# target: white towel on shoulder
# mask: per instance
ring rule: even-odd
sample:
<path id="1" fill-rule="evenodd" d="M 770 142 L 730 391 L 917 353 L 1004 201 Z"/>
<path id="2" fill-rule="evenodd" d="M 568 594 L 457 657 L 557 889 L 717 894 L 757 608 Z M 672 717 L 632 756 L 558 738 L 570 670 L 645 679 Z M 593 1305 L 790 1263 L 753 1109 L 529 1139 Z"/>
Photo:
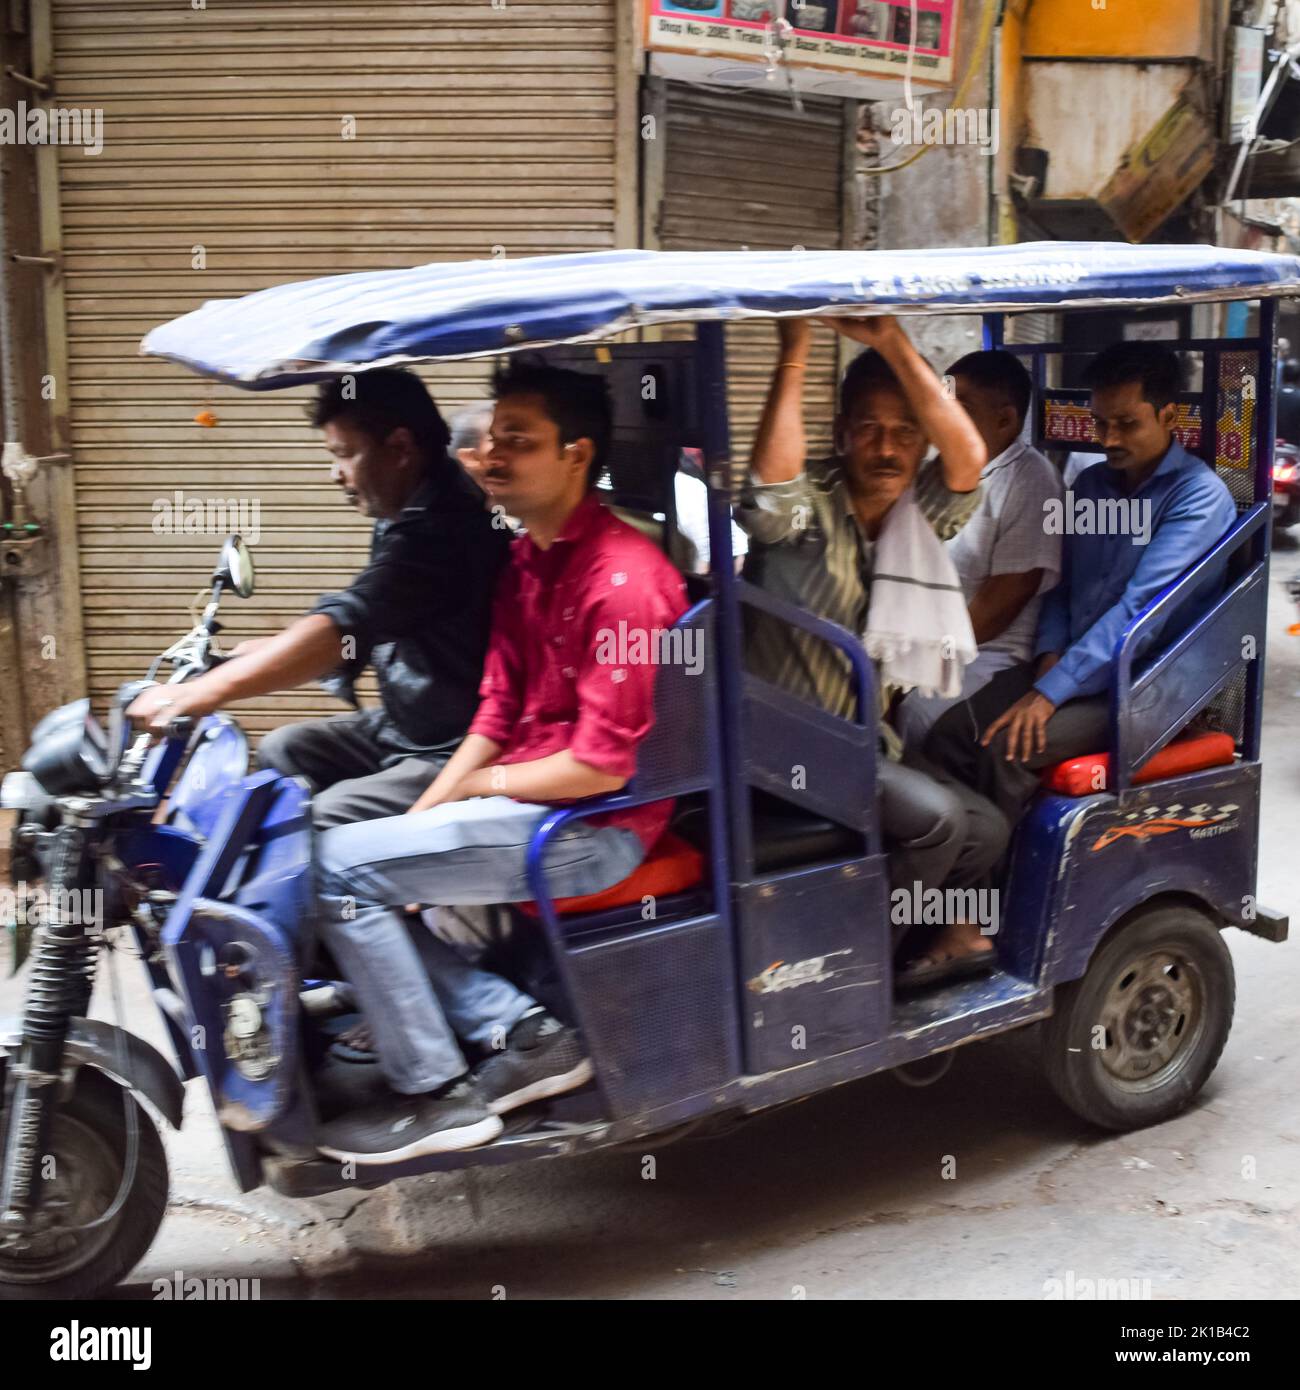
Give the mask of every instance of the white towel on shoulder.
<path id="1" fill-rule="evenodd" d="M 875 550 L 865 643 L 869 656 L 879 663 L 882 684 L 906 691 L 916 688 L 924 696 L 956 697 L 962 689 L 964 667 L 976 658 L 977 648 L 964 595 L 952 560 L 915 500 L 913 488 L 909 487 L 889 510 L 882 525 Z"/>

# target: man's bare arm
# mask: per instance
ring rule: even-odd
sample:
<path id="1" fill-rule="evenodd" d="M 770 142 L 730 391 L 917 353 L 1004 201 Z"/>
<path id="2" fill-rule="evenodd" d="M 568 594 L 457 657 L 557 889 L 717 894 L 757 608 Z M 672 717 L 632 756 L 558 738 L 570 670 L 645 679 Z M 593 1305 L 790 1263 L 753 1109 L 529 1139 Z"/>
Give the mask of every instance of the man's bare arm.
<path id="1" fill-rule="evenodd" d="M 170 720 L 183 716 L 199 717 L 242 699 L 293 688 L 337 668 L 342 658 L 342 634 L 333 620 L 321 613 L 301 618 L 251 651 L 181 685 L 157 686 L 146 691 L 129 707 L 128 714 L 135 722 L 161 731 Z"/>
<path id="2" fill-rule="evenodd" d="M 470 733 L 464 738 L 451 757 L 425 791 L 409 809 L 409 813 L 421 811 L 451 801 L 459 800 L 471 795 L 486 795 L 490 793 L 461 790 L 465 782 L 479 770 L 488 766 L 500 753 L 502 745 L 482 734 Z"/>
<path id="3" fill-rule="evenodd" d="M 803 471 L 806 454 L 806 441 L 803 418 L 803 390 L 811 339 L 811 327 L 808 319 L 782 318 L 777 321 L 780 344 L 778 362 L 774 370 L 755 438 L 752 454 L 752 468 L 755 478 L 762 484 L 789 482 Z"/>
<path id="4" fill-rule="evenodd" d="M 996 637 L 1007 629 L 1037 592 L 1042 580 L 1042 568 L 1021 573 L 992 575 L 983 582 L 969 603 L 969 615 L 977 644 L 982 645 Z"/>
<path id="5" fill-rule="evenodd" d="M 460 780 L 457 786 L 457 799 L 472 796 L 503 795 L 526 802 L 552 803 L 611 793 L 624 788 L 627 779 L 603 771 L 579 760 L 567 749 L 541 758 L 524 762 L 483 767 Z"/>

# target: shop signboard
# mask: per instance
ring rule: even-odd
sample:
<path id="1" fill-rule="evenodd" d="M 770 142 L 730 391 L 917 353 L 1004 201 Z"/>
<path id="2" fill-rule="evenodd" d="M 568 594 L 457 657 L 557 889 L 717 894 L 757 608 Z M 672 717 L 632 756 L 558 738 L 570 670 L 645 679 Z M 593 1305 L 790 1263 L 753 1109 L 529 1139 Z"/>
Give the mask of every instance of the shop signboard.
<path id="1" fill-rule="evenodd" d="M 765 81 L 771 56 L 779 47 L 782 63 L 799 87 L 870 99 L 897 91 L 903 77 L 932 88 L 952 85 L 959 0 L 644 0 L 646 44 L 654 73 L 744 85 L 746 80 Z M 789 24 L 779 26 L 785 41 L 777 43 L 778 20 Z"/>

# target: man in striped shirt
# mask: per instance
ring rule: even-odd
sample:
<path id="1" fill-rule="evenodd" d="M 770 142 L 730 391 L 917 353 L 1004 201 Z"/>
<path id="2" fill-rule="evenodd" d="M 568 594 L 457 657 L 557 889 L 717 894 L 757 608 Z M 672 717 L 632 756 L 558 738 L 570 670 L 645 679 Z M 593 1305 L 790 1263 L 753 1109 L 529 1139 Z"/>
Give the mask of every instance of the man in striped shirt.
<path id="1" fill-rule="evenodd" d="M 943 541 L 963 527 L 978 507 L 986 447 L 974 425 L 891 317 L 831 320 L 836 331 L 871 348 L 853 361 L 841 382 L 833 458 L 806 462 L 802 404 L 811 328 L 807 319 L 779 319 L 781 350 L 755 440 L 751 483 L 743 490 L 736 518 L 752 538 L 746 577 L 767 591 L 858 634 L 865 632 L 875 543 L 891 506 L 912 486 L 918 507 Z M 881 734 L 888 757 L 878 763 L 881 825 L 891 850 L 891 877 L 896 885 L 973 886 L 1002 855 L 1010 831 L 996 808 L 952 777 L 937 775 L 915 756 L 903 763 L 901 744 L 881 712 Z M 754 612 L 747 633 L 747 666 L 753 673 L 841 717 L 854 717 L 849 663 L 825 643 L 764 614 Z M 930 966 L 964 954 L 942 936 L 930 949 Z M 939 456 L 925 458 L 932 442 Z"/>

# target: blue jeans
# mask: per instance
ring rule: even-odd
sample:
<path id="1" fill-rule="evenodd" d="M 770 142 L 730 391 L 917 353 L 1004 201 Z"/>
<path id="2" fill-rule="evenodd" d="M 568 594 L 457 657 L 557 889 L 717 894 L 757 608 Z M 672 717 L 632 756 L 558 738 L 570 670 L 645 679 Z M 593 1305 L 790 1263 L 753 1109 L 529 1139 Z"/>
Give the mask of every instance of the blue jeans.
<path id="1" fill-rule="evenodd" d="M 526 901 L 533 897 L 525 876 L 526 852 L 532 836 L 551 808 L 492 797 L 452 803 L 423 812 L 337 826 L 316 838 L 317 883 L 321 898 L 320 933 L 355 992 L 373 1034 L 383 1072 L 393 1090 L 411 1095 L 436 1089 L 468 1070 L 456 1039 L 496 1048 L 535 1001 L 503 978 L 481 969 L 418 923 L 413 930 L 399 909 L 406 904 L 473 905 Z M 548 886 L 555 897 L 579 896 L 604 890 L 628 876 L 645 857 L 641 840 L 631 830 L 575 821 L 550 843 L 544 863 Z"/>

